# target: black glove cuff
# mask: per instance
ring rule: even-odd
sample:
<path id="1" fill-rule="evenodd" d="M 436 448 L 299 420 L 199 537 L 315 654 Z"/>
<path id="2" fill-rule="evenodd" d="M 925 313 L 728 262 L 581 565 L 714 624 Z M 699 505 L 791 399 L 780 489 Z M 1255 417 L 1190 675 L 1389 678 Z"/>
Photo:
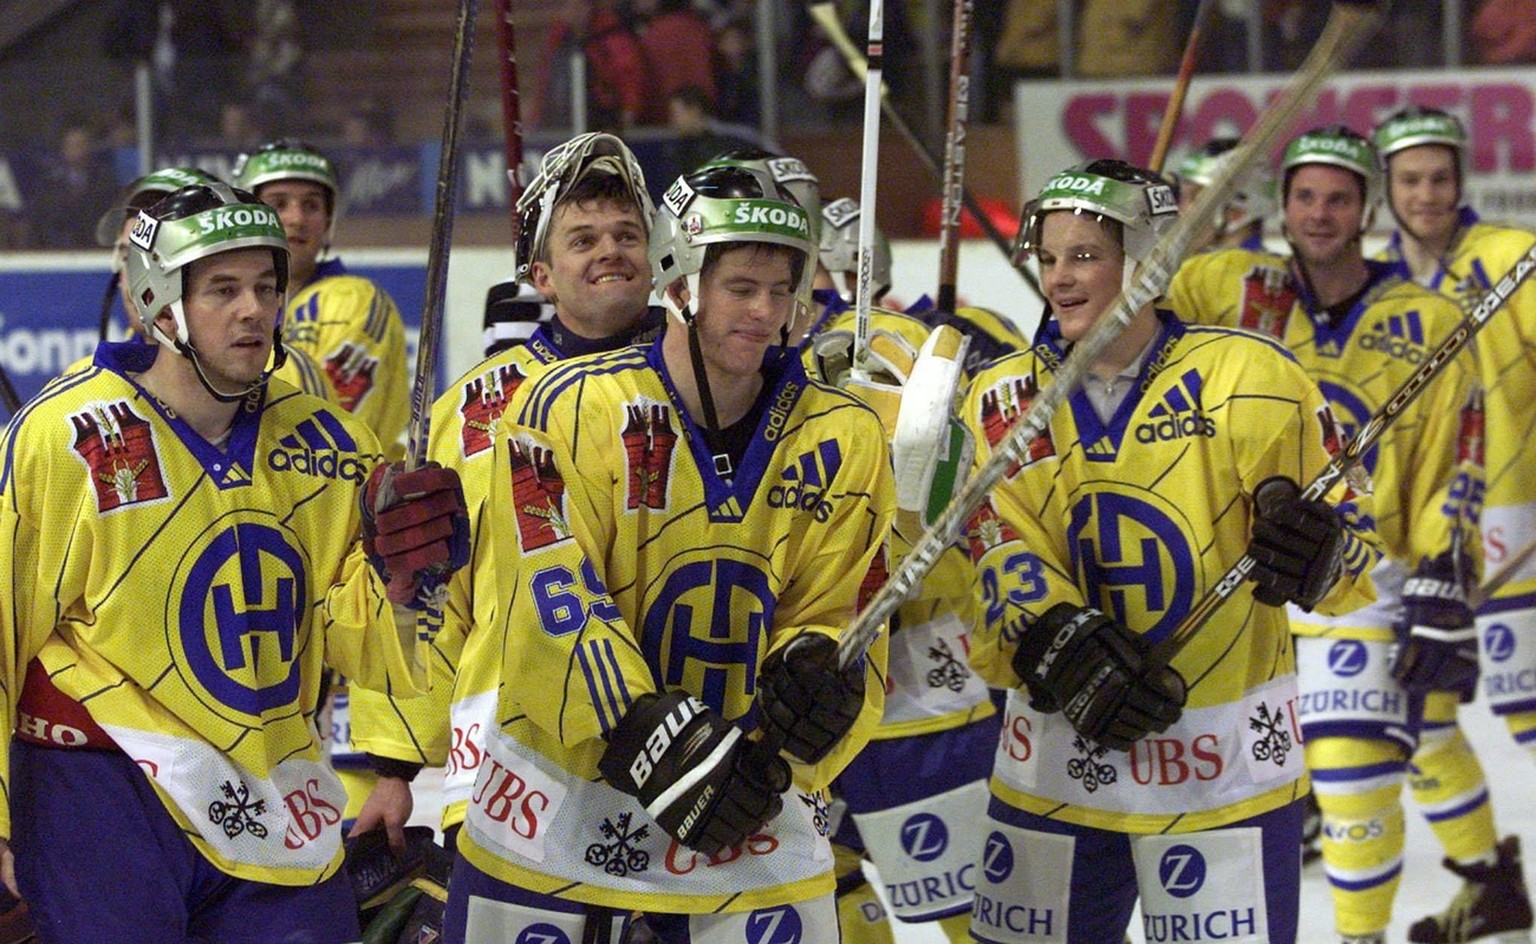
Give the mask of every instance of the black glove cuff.
<path id="1" fill-rule="evenodd" d="M 408 783 L 412 782 L 424 767 L 422 763 L 401 760 L 368 753 L 366 756 L 370 767 L 379 777 L 389 777 L 401 779 Z"/>

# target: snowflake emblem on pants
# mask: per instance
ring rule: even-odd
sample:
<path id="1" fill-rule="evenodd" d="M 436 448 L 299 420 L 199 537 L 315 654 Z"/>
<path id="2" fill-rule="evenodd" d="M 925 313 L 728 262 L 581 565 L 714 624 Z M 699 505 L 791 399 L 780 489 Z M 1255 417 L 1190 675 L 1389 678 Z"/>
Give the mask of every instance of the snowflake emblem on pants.
<path id="1" fill-rule="evenodd" d="M 928 685 L 932 688 L 946 687 L 955 692 L 961 692 L 971 674 L 970 670 L 954 656 L 953 652 L 945 640 L 940 638 L 928 649 L 928 659 L 940 664 L 928 672 L 926 677 Z"/>
<path id="2" fill-rule="evenodd" d="M 649 853 L 633 846 L 648 838 L 649 828 L 643 824 L 631 831 L 632 814 L 628 811 L 618 814 L 616 824 L 605 817 L 600 829 L 601 835 L 610 843 L 595 842 L 588 846 L 585 856 L 586 861 L 593 866 L 602 866 L 605 872 L 616 877 L 623 877 L 633 872 L 645 872 L 649 865 Z"/>
<path id="3" fill-rule="evenodd" d="M 1252 754 L 1257 761 L 1273 760 L 1276 766 L 1284 766 L 1286 756 L 1294 745 L 1289 731 L 1282 729 L 1283 717 L 1279 711 L 1270 713 L 1267 703 L 1260 702 L 1258 706 L 1258 715 L 1249 719 L 1249 729 L 1259 733 L 1259 738 L 1252 744 Z"/>
<path id="4" fill-rule="evenodd" d="M 1069 776 L 1077 780 L 1081 780 L 1086 791 L 1090 793 L 1095 792 L 1100 786 L 1112 784 L 1117 781 L 1118 773 L 1113 765 L 1102 762 L 1102 758 L 1108 753 L 1108 749 L 1097 745 L 1091 746 L 1081 737 L 1074 737 L 1073 746 L 1082 756 L 1076 757 L 1069 761 L 1067 768 Z"/>
<path id="5" fill-rule="evenodd" d="M 830 825 L 830 805 L 824 795 L 820 791 L 810 794 L 802 794 L 800 798 L 802 803 L 806 805 L 811 813 L 813 826 L 819 835 L 827 836 Z"/>
<path id="6" fill-rule="evenodd" d="M 247 832 L 259 839 L 264 839 L 269 834 L 266 826 L 259 821 L 258 817 L 266 813 L 265 800 L 251 801 L 248 787 L 242 780 L 237 788 L 227 779 L 220 788 L 225 800 L 216 800 L 209 804 L 209 819 L 213 824 L 221 826 L 227 837 L 233 839 Z"/>

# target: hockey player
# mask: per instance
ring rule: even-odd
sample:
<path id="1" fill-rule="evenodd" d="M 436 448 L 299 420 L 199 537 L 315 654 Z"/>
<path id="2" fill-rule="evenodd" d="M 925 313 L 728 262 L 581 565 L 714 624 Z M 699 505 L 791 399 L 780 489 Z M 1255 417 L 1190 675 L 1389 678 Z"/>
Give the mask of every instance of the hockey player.
<path id="1" fill-rule="evenodd" d="M 197 168 L 175 166 L 162 168 L 134 180 L 122 192 L 117 202 L 98 221 L 96 234 L 99 245 L 113 249 L 111 284 L 103 301 L 102 325 L 104 332 L 109 320 L 109 311 L 113 294 L 120 300 L 128 320 L 127 339 L 154 343 L 141 323 L 123 275 L 129 247 L 129 237 L 138 212 L 152 206 L 165 196 L 184 186 L 216 182 L 217 178 Z M 273 374 L 307 393 L 334 402 L 335 396 L 313 360 L 301 350 L 288 349 L 280 367 Z M 89 367 L 94 358 L 86 357 L 70 366 L 65 374 Z"/>
<path id="2" fill-rule="evenodd" d="M 383 821 L 399 846 L 403 824 L 410 814 L 410 781 L 422 765 L 445 766 L 442 825 L 449 849 L 463 820 L 487 734 L 495 727 L 496 690 L 500 679 L 501 625 L 495 620 L 495 565 L 481 527 L 490 486 L 491 455 L 502 415 L 518 386 L 539 366 L 573 356 L 615 350 L 660 327 L 665 312 L 648 306 L 651 289 L 648 238 L 652 207 L 640 166 L 622 141 L 606 133 L 587 133 L 550 150 L 519 202 L 522 235 L 516 248 L 517 276 L 554 305 L 553 320 L 534 328 L 526 340 L 488 358 L 449 386 L 432 409 L 430 458 L 461 473 L 472 522 L 472 563 L 451 581 L 441 629 L 434 641 L 432 692 L 425 698 L 395 699 L 376 692 L 353 690 L 353 746 L 368 755 L 375 770 L 388 773 L 358 817 L 358 831 Z"/>
<path id="3" fill-rule="evenodd" d="M 1263 251 L 1263 222 L 1277 210 L 1274 179 L 1265 165 L 1256 164 L 1247 171 L 1220 212 L 1212 229 L 1193 241 L 1190 252 L 1197 252 L 1208 249 L 1240 248 Z M 1216 137 L 1186 156 L 1177 171 L 1180 212 L 1187 212 L 1201 191 L 1215 179 L 1239 142 L 1236 138 Z"/>
<path id="4" fill-rule="evenodd" d="M 1469 411 L 1474 380 L 1468 357 L 1453 362 L 1396 421 L 1361 466 L 1374 480 L 1376 524 L 1386 553 L 1373 576 L 1380 597 L 1375 604 L 1340 617 L 1291 608 L 1303 697 L 1299 713 L 1322 822 L 1321 852 L 1335 903 L 1335 925 L 1344 940 L 1364 944 L 1382 940 L 1401 873 L 1405 826 L 1400 792 L 1415 745 L 1424 692 L 1466 687 L 1475 666 L 1432 642 L 1454 637 L 1471 622 L 1464 595 L 1477 570 L 1476 499 L 1481 470 L 1456 468 L 1463 416 L 1469 417 L 1468 436 L 1481 434 Z M 1381 187 L 1376 152 L 1364 138 L 1340 125 L 1300 134 L 1287 145 L 1282 162 L 1283 229 L 1294 250 L 1290 260 L 1239 249 L 1189 259 L 1175 278 L 1171 295 L 1175 309 L 1195 321 L 1266 331 L 1289 349 L 1322 388 L 1346 433 L 1353 435 L 1417 369 L 1427 354 L 1461 319 L 1454 305 L 1403 278 L 1395 265 L 1364 259 L 1360 245 Z M 1467 775 L 1449 768 L 1422 769 L 1449 784 L 1465 782 Z M 1407 643 L 1393 673 L 1394 642 Z"/>
<path id="5" fill-rule="evenodd" d="M 302 142 L 280 138 L 238 158 L 233 171 L 235 182 L 278 211 L 291 248 L 293 289 L 285 311 L 283 344 L 303 351 L 320 364 L 341 408 L 358 416 L 371 428 L 390 458 L 403 455 L 403 437 L 410 410 L 405 328 L 395 303 L 383 289 L 363 277 L 349 274 L 339 258 L 329 256 L 337 217 L 340 192 L 335 168 L 330 159 Z M 346 678 L 331 678 L 329 722 L 321 721 L 330 743 L 330 758 L 348 789 L 347 819 L 355 819 L 377 782 L 366 756 L 350 744 L 350 691 Z"/>
<path id="6" fill-rule="evenodd" d="M 969 941 L 969 871 L 982 839 L 974 812 L 985 800 L 991 753 L 1000 720 L 984 684 L 965 663 L 976 611 L 967 556 L 956 546 L 931 571 L 915 599 L 903 605 L 893 619 L 885 713 L 870 742 L 833 785 L 838 914 L 844 944 L 879 944 L 895 940 L 882 903 L 865 879 L 860 862 L 867 854 L 875 863 L 896 917 L 905 922 L 939 921 L 950 940 Z M 856 268 L 858 205 L 847 197 L 824 204 L 813 309 L 824 313 L 802 345 L 808 373 L 860 397 L 881 416 L 895 459 L 901 537 L 892 532 L 892 565 L 931 522 L 929 511 L 945 507 L 955 484 L 969 469 L 968 441 L 954 416 L 967 344 L 954 328 L 933 332 L 915 316 L 877 308 L 871 309 L 869 377 L 851 378 L 854 328 L 852 270 Z M 890 286 L 890 247 L 877 233 L 871 293 L 877 303 Z"/>
<path id="7" fill-rule="evenodd" d="M 1448 296 L 1465 311 L 1476 305 L 1491 286 L 1536 244 L 1536 236 L 1527 230 L 1483 223 L 1466 203 L 1463 170 L 1467 138 L 1457 118 L 1439 110 L 1411 107 L 1391 115 L 1372 135 L 1386 170 L 1388 206 L 1397 225 L 1386 255 L 1408 267 L 1415 281 Z M 1451 693 L 1432 693 L 1427 697 L 1420 743 L 1409 768 L 1409 785 L 1446 851 L 1446 866 L 1466 882 L 1446 912 L 1415 922 L 1408 933 L 1411 942 L 1471 942 L 1532 927 L 1532 915 L 1521 866 L 1518 836 L 1498 842 L 1482 768 L 1455 719 L 1459 699 Z M 1536 339 L 1536 293 L 1527 287 L 1513 296 L 1480 333 L 1477 348 L 1485 411 L 1487 476 L 1482 522 L 1484 558 L 1494 567 L 1536 537 L 1532 499 L 1536 487 L 1525 432 L 1536 380 L 1527 355 Z M 1476 617 L 1479 631 L 1498 653 L 1513 641 L 1516 659 L 1487 659 L 1484 692 L 1495 713 L 1502 714 L 1519 743 L 1536 746 L 1536 700 L 1508 681 L 1536 660 L 1536 570 L 1527 567 L 1495 595 Z M 1476 658 L 1477 638 L 1468 625 L 1450 634 L 1417 634 L 1404 642 L 1440 664 L 1457 665 Z"/>
<path id="8" fill-rule="evenodd" d="M 380 287 L 365 278 L 349 274 L 341 259 L 329 255 L 339 207 L 339 188 L 335 169 L 330 159 L 300 141 L 276 140 L 237 160 L 233 173 L 235 184 L 255 194 L 280 213 L 293 257 L 292 273 L 293 287 L 285 314 L 285 344 L 304 351 L 320 364 L 342 408 L 360 417 L 375 434 L 389 455 L 399 457 L 409 411 L 405 329 L 394 301 Z"/>
<path id="9" fill-rule="evenodd" d="M 363 423 L 269 376 L 280 330 L 288 253 L 278 215 L 250 194 L 218 183 L 182 188 L 136 217 L 125 273 L 140 317 L 158 344 L 103 343 L 91 369 L 52 381 L 12 422 L 0 446 L 7 460 L 0 481 L 0 563 L 16 591 L 0 611 L 0 668 L 7 691 L 0 726 L 8 738 L 0 829 L 15 852 L 16 879 L 45 941 L 353 941 L 359 936 L 351 888 L 339 874 L 341 785 L 324 764 L 313 721 L 323 663 L 372 685 L 408 690 L 425 684 L 425 653 L 412 626 L 397 626 L 390 603 L 408 604 L 468 554 L 462 499 L 454 472 L 429 468 L 406 474 L 381 463 L 377 442 Z M 85 825 L 83 841 L 60 840 Z"/>
<path id="10" fill-rule="evenodd" d="M 1139 895 L 1147 941 L 1241 938 L 1287 944 L 1296 941 L 1301 803 L 1308 784 L 1291 718 L 1298 692 L 1282 601 L 1330 611 L 1345 610 L 1371 598 L 1368 571 L 1378 556 L 1357 495 L 1334 504 L 1299 500 L 1297 484 L 1324 468 L 1335 433 L 1322 392 L 1274 342 L 1242 332 L 1189 325 L 1150 304 L 1139 310 L 969 525 L 983 612 L 970 660 L 988 682 L 1009 690 L 991 789 L 989 835 L 976 868 L 972 935 L 983 941 L 1119 942 Z M 1019 249 L 1036 254 L 1051 314 L 1034 349 L 1005 358 L 983 371 L 970 386 L 963 411 L 982 462 L 1123 289 L 1177 211 L 1171 188 L 1149 172 L 1116 161 L 1094 161 L 1051 177 L 1023 220 Z M 1245 549 L 1254 559 L 1252 594 L 1240 590 L 1169 665 L 1153 652 Z"/>
<path id="11" fill-rule="evenodd" d="M 834 668 L 835 637 L 884 572 L 881 550 L 894 505 L 889 461 L 879 420 L 853 397 L 806 379 L 796 351 L 785 347 L 795 306 L 807 304 L 815 247 L 807 214 L 762 173 L 717 166 L 680 178 L 667 190 L 651 232 L 651 269 L 675 318 L 652 347 L 570 360 L 547 369 L 520 388 L 514 422 L 497 438 L 487 529 L 498 563 L 498 617 L 504 624 L 500 702 L 471 799 L 449 898 L 447 940 L 513 939 L 534 929 L 576 940 L 614 940 L 634 908 L 642 911 L 662 942 L 723 942 L 794 927 L 805 941 L 837 941 L 825 802 L 817 794 L 864 744 L 883 706 L 886 649 L 883 640 L 843 672 Z"/>

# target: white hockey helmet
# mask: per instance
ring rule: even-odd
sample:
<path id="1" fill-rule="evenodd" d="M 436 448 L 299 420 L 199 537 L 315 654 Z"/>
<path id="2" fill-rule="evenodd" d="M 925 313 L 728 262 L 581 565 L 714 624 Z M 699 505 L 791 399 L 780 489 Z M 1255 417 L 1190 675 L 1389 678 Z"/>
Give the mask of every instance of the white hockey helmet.
<path id="1" fill-rule="evenodd" d="M 765 171 L 778 187 L 807 211 L 810 217 L 813 237 L 819 237 L 819 230 L 822 220 L 822 203 L 819 178 L 798 158 L 778 154 L 759 148 L 740 148 L 724 152 L 706 162 L 699 169 L 717 166 L 734 166 Z"/>
<path id="2" fill-rule="evenodd" d="M 821 266 L 833 275 L 844 277 L 838 290 L 844 301 L 852 301 L 856 284 L 859 255 L 859 218 L 862 210 L 856 200 L 844 197 L 826 204 L 821 209 L 822 220 L 819 238 L 819 259 Z M 874 234 L 871 262 L 871 298 L 877 300 L 889 292 L 892 285 L 892 255 L 889 242 L 877 228 Z"/>

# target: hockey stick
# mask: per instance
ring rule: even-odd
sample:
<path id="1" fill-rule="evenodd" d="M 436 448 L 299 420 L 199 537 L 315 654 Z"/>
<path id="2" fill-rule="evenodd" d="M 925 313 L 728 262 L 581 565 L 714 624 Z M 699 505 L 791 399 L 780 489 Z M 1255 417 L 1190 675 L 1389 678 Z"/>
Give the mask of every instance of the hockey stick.
<path id="1" fill-rule="evenodd" d="M 1081 383 L 1088 368 L 1142 308 L 1163 294 L 1196 233 L 1203 232 L 1254 160 L 1267 156 L 1314 96 L 1318 88 L 1379 25 L 1381 15 L 1377 5 L 1335 4 L 1324 32 L 1296 75 L 1237 148 L 1210 185 L 1203 189 L 1192 206 L 1157 243 L 1136 272 L 1133 281 L 1087 335 L 1074 346 L 1052 383 L 1033 400 L 989 459 L 972 476 L 848 628 L 839 641 L 839 664 L 844 667 L 863 654 L 878 636 L 885 623 L 961 533 L 961 528 L 1014 463 L 1022 460 L 1030 443 L 1046 430 L 1056 409 Z"/>
<path id="2" fill-rule="evenodd" d="M 122 273 L 114 271 L 111 275 L 101 302 L 99 316 L 98 335 L 99 341 L 107 341 L 110 330 L 113 300 L 119 295 L 119 281 L 122 277 Z"/>
<path id="3" fill-rule="evenodd" d="M 1468 595 L 1467 606 L 1474 612 L 1491 598 L 1517 574 L 1536 554 L 1536 540 L 1528 543 L 1503 563 L 1497 570 L 1478 586 L 1472 588 Z"/>
<path id="4" fill-rule="evenodd" d="M 517 242 L 521 222 L 516 207 L 522 191 L 520 170 L 523 160 L 523 138 L 520 111 L 520 96 L 515 47 L 515 33 L 511 0 L 497 0 L 497 38 L 499 51 L 501 55 L 500 68 L 501 97 L 505 153 L 509 184 L 509 207 L 513 245 Z"/>
<path id="5" fill-rule="evenodd" d="M 1351 441 L 1335 456 L 1301 493 L 1301 500 L 1320 500 L 1380 439 L 1383 434 L 1413 401 L 1454 359 L 1536 269 L 1536 246 L 1532 246 L 1490 290 L 1466 318 L 1456 326 L 1404 383 L 1397 388 L 1381 409 L 1366 422 Z M 1246 580 L 1256 561 L 1246 552 L 1213 586 L 1169 636 L 1155 647 L 1152 658 L 1159 664 L 1170 663 L 1221 606 L 1234 595 Z"/>
<path id="6" fill-rule="evenodd" d="M 937 295 L 937 308 L 944 312 L 954 312 L 956 305 L 956 287 L 958 263 L 958 231 L 962 207 L 966 154 L 965 141 L 969 107 L 969 67 L 974 0 L 954 0 L 950 60 L 949 117 L 945 146 L 942 191 L 942 211 L 940 235 L 939 285 Z"/>
<path id="7" fill-rule="evenodd" d="M 865 97 L 861 167 L 860 208 L 858 235 L 858 255 L 855 306 L 855 327 L 852 370 L 855 377 L 864 380 L 868 379 L 871 288 L 877 192 L 877 182 L 883 60 L 883 0 L 871 0 L 866 60 Z"/>
<path id="8" fill-rule="evenodd" d="M 22 405 L 22 401 L 11 380 L 4 368 L 0 366 L 0 404 L 13 416 L 18 412 Z"/>
<path id="9" fill-rule="evenodd" d="M 435 371 L 444 313 L 449 248 L 451 244 L 457 185 L 458 137 L 461 117 L 468 95 L 468 76 L 473 44 L 473 26 L 478 0 L 461 0 L 454 38 L 451 82 L 440 150 L 433 224 L 427 265 L 425 295 L 417 352 L 406 453 L 404 464 L 408 471 L 420 468 L 425 459 L 435 382 Z"/>
<path id="10" fill-rule="evenodd" d="M 819 0 L 808 5 L 808 12 L 843 56 L 848 66 L 855 76 L 862 78 L 867 75 L 867 64 L 863 56 L 852 43 L 838 18 L 836 10 L 831 0 Z M 1011 241 L 998 230 L 970 191 L 962 187 L 961 195 L 966 207 L 989 238 L 1037 297 L 1044 301 L 1044 296 L 1035 277 L 1026 270 L 1013 267 Z M 934 156 L 897 111 L 888 96 L 882 95 L 881 104 L 883 113 L 939 185 L 944 186 L 943 171 Z"/>
<path id="11" fill-rule="evenodd" d="M 1148 166 L 1155 174 L 1162 172 L 1183 107 L 1194 70 L 1202 26 L 1206 21 L 1214 4 L 1213 0 L 1199 0 L 1172 93 L 1162 119 Z"/>

